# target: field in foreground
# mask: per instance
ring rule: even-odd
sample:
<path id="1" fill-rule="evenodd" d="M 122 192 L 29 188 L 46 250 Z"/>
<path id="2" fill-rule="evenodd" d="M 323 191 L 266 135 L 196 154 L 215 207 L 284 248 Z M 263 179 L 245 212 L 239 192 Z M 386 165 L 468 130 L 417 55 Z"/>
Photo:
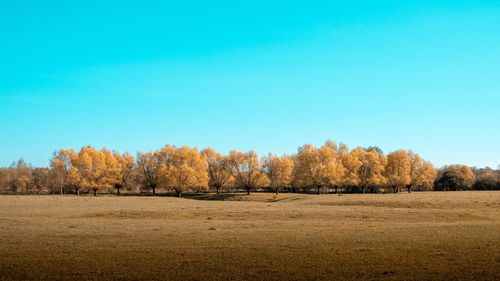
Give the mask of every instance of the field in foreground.
<path id="1" fill-rule="evenodd" d="M 236 195 L 217 198 L 226 201 L 182 199 L 170 197 L 155 197 L 109 196 L 105 197 L 75 196 L 0 196 L 0 280 L 22 279 L 37 280 L 134 279 L 151 280 L 157 279 L 178 280 L 345 280 L 349 279 L 420 280 L 459 280 L 463 279 L 490 280 L 500 279 L 500 192 L 444 192 L 440 193 L 328 195 L 281 194 L 275 198 L 272 194 Z M 204 194 L 195 199 L 215 199 Z"/>

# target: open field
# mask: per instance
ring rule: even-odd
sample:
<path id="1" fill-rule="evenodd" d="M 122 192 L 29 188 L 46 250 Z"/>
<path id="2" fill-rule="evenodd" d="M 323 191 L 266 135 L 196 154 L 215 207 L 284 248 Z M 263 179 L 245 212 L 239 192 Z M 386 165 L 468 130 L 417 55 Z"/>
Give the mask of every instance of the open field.
<path id="1" fill-rule="evenodd" d="M 323 195 L 281 194 L 275 198 L 273 194 L 233 195 L 200 195 L 185 199 L 145 196 L 80 196 L 0 196 L 0 279 L 51 279 L 93 280 L 106 279 L 231 280 L 344 280 L 348 279 L 421 280 L 500 280 L 500 192 L 486 192 L 438 192 L 403 194 L 369 194 Z M 205 199 L 226 199 L 221 201 Z"/>

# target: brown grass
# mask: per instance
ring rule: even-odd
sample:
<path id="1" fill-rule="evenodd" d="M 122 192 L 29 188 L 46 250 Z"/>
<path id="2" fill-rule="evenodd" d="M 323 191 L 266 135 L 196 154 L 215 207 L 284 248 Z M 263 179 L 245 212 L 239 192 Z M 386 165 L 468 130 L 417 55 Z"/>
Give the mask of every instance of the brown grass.
<path id="1" fill-rule="evenodd" d="M 276 197 L 272 194 L 234 195 L 190 195 L 191 200 L 170 197 L 60 196 L 0 196 L 0 279 L 59 280 L 63 279 L 80 280 L 88 279 L 147 280 L 327 280 L 379 279 L 388 280 L 458 280 L 463 279 L 500 280 L 500 192 L 444 192 L 440 193 L 330 195 L 281 194 Z"/>

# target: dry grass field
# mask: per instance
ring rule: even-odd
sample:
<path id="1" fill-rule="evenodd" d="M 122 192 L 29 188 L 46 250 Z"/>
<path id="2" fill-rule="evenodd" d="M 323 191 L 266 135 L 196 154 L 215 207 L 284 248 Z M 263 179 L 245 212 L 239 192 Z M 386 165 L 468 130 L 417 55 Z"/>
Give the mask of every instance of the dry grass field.
<path id="1" fill-rule="evenodd" d="M 500 192 L 445 192 L 401 194 L 368 194 L 324 195 L 282 194 L 276 197 L 272 194 L 234 195 L 193 195 L 189 198 L 138 196 L 0 196 L 0 280 L 110 280 L 361 280 L 500 280 Z"/>

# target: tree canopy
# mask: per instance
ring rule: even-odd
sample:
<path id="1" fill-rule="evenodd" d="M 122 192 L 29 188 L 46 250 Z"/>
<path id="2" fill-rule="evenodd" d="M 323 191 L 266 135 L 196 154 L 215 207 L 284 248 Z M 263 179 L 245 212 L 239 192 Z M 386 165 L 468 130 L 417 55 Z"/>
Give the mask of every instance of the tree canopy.
<path id="1" fill-rule="evenodd" d="M 78 152 L 72 149 L 60 149 L 52 155 L 49 167 L 33 168 L 22 159 L 5 168 L 0 168 L 0 193 L 73 193 L 78 194 L 82 191 L 93 194 L 115 192 L 151 192 L 155 194 L 158 190 L 175 192 L 179 196 L 186 192 L 192 191 L 196 192 L 230 190 L 244 190 L 248 193 L 255 190 L 296 191 L 321 193 L 336 192 L 398 192 L 403 189 L 408 191 L 441 190 L 500 189 L 500 171 L 489 168 L 483 169 L 472 169 L 463 165 L 450 165 L 438 170 L 428 161 L 423 159 L 414 151 L 396 150 L 385 155 L 380 148 L 374 146 L 366 148 L 358 147 L 350 151 L 347 145 L 329 140 L 319 147 L 308 144 L 300 146 L 295 154 L 278 156 L 270 153 L 259 158 L 255 151 L 241 152 L 233 149 L 226 156 L 209 147 L 202 150 L 185 146 L 167 145 L 161 149 L 148 152 L 138 152 L 136 156 L 103 148 L 99 150 L 89 146 L 82 147 Z"/>

